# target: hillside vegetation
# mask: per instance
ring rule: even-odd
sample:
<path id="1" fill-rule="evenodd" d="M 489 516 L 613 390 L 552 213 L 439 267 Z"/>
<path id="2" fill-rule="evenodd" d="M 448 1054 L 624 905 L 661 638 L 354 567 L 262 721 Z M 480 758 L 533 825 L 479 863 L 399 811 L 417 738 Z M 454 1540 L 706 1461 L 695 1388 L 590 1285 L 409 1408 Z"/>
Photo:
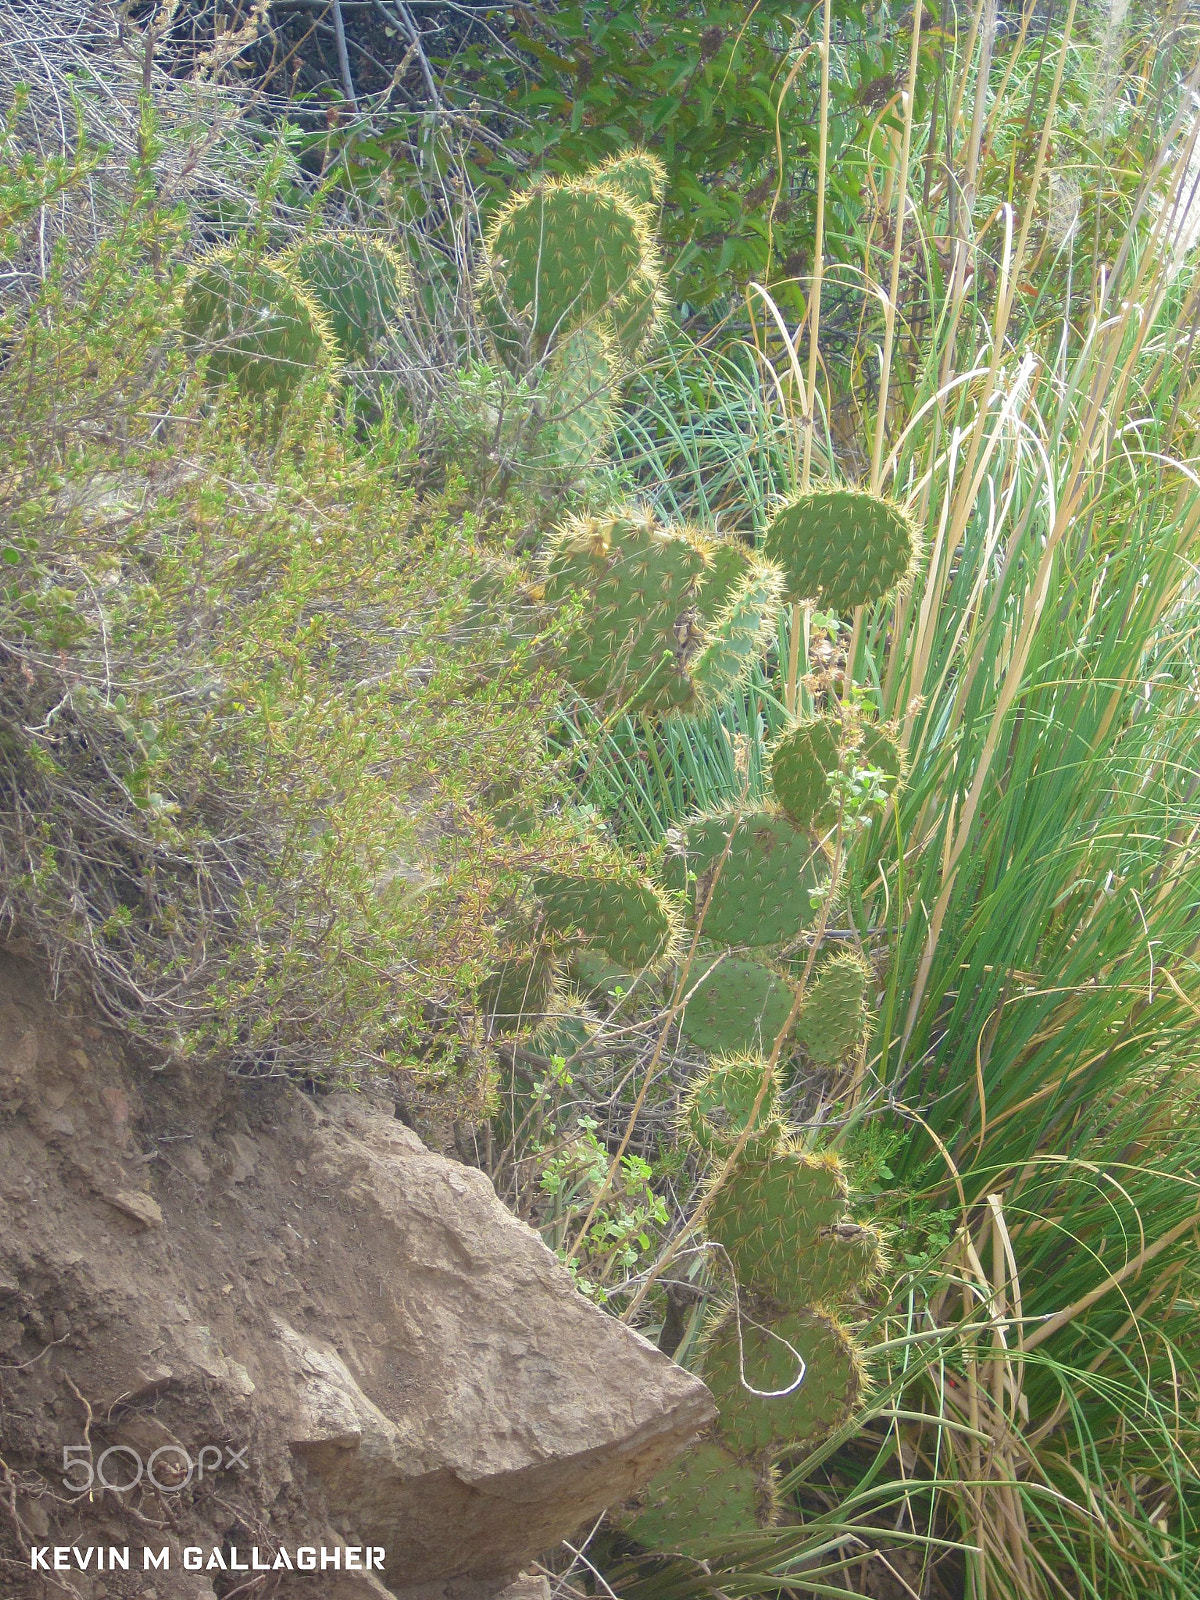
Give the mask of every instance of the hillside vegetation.
<path id="1" fill-rule="evenodd" d="M 0 901 L 6 933 L 92 997 L 147 1064 L 328 1087 L 385 1078 L 421 1134 L 483 1168 L 595 1299 L 706 1377 L 722 1415 L 692 1451 L 550 1564 L 559 1592 L 651 1600 L 798 1594 L 1032 1599 L 1199 1596 L 1195 1333 L 1200 985 L 1200 739 L 1195 212 L 1200 64 L 1190 9 L 831 6 L 642 9 L 636 18 L 586 5 L 509 16 L 494 60 L 468 31 L 452 53 L 474 101 L 433 116 L 406 74 L 448 70 L 419 29 L 395 74 L 408 106 L 344 80 L 327 116 L 310 53 L 291 108 L 277 104 L 262 50 L 291 36 L 249 9 L 210 38 L 185 6 L 69 76 L 31 49 L 14 78 L 0 160 Z"/>

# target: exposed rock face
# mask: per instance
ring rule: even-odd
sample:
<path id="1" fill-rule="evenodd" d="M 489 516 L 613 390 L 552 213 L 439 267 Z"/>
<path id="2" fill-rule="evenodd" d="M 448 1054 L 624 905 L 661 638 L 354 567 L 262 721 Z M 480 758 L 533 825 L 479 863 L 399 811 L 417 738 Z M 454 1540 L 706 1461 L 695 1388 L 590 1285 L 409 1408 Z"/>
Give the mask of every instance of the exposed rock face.
<path id="1" fill-rule="evenodd" d="M 310 1547 L 384 1549 L 384 1565 L 305 1576 L 278 1569 L 264 1593 L 318 1600 L 485 1600 L 515 1580 L 520 1568 L 670 1460 L 713 1415 L 704 1386 L 580 1297 L 539 1238 L 502 1208 L 484 1174 L 431 1153 L 386 1110 L 345 1094 L 314 1101 L 281 1084 L 256 1091 L 134 1075 L 96 1029 L 47 1008 L 22 963 L 0 956 L 0 1356 L 4 1393 L 1 1452 L 14 1478 L 20 1533 L 0 1525 L 5 1597 L 81 1596 L 213 1600 L 246 1583 L 232 1563 Z M 88 1444 L 95 1463 L 107 1448 L 106 1478 L 120 1485 L 160 1449 L 154 1473 L 161 1485 L 73 1498 L 63 1486 L 63 1448 Z M 133 1570 L 40 1577 L 29 1571 L 29 1546 L 130 1546 Z M 144 1576 L 142 1549 L 171 1548 L 170 1569 Z M 177 1489 L 171 1481 L 205 1448 L 205 1471 Z M 200 1572 L 182 1570 L 185 1546 L 204 1551 Z"/>

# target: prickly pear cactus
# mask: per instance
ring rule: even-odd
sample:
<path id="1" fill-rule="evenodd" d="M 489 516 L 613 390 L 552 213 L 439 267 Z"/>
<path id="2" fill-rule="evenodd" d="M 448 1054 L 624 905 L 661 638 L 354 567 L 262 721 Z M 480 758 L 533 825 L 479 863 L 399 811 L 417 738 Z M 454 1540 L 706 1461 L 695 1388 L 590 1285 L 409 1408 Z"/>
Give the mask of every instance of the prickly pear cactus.
<path id="1" fill-rule="evenodd" d="M 696 1556 L 720 1550 L 724 1541 L 776 1520 L 776 1498 L 773 1469 L 738 1457 L 715 1437 L 706 1437 L 679 1461 L 658 1474 L 643 1490 L 633 1514 L 623 1523 L 625 1530 L 642 1544 L 657 1551 Z"/>
<path id="2" fill-rule="evenodd" d="M 659 713 L 693 706 L 697 694 L 688 667 L 704 641 L 697 604 L 699 585 L 707 563 L 701 543 L 686 530 L 663 530 L 649 512 L 630 510 L 611 517 L 575 519 L 567 523 L 550 548 L 546 567 L 545 599 L 556 610 L 573 593 L 582 597 L 583 610 L 561 644 L 561 667 L 572 685 L 604 711 L 619 707 Z"/>
<path id="3" fill-rule="evenodd" d="M 698 959 L 688 975 L 688 999 L 680 1020 L 681 1031 L 691 1044 L 708 1053 L 726 1055 L 770 1048 L 790 1015 L 794 991 L 789 981 L 767 964 L 738 956 L 728 955 Z"/>
<path id="4" fill-rule="evenodd" d="M 590 175 L 595 183 L 603 187 L 614 189 L 634 204 L 645 206 L 655 206 L 661 203 L 666 186 L 666 168 L 658 158 L 643 148 L 635 147 L 611 157 L 594 168 Z"/>
<path id="5" fill-rule="evenodd" d="M 570 519 L 551 543 L 545 565 L 544 597 L 549 606 L 558 610 L 572 596 L 580 607 L 560 636 L 560 663 L 566 678 L 600 710 L 692 715 L 708 710 L 743 682 L 767 646 L 778 611 L 782 580 L 776 569 L 741 550 L 708 540 L 691 528 L 663 526 L 646 508 L 630 507 L 608 516 Z M 705 606 L 709 594 L 719 602 L 719 611 Z"/>
<path id="6" fill-rule="evenodd" d="M 745 1148 L 765 1155 L 775 1146 L 784 1131 L 777 1106 L 779 1087 L 776 1070 L 760 1055 L 742 1055 L 719 1059 L 695 1079 L 681 1106 L 680 1125 L 685 1137 L 708 1158 L 728 1156 L 746 1130 L 750 1129 Z"/>
<path id="7" fill-rule="evenodd" d="M 279 264 L 235 247 L 210 252 L 194 264 L 183 293 L 180 321 L 184 333 L 206 360 L 206 376 L 216 384 L 233 381 L 248 398 L 286 403 L 310 374 L 332 365 L 334 346 L 326 314 L 314 298 Z"/>
<path id="8" fill-rule="evenodd" d="M 774 1492 L 760 1493 L 751 1510 L 747 1484 L 772 1485 L 775 1462 L 804 1451 L 850 1418 L 864 1388 L 864 1362 L 853 1336 L 837 1316 L 837 1309 L 881 1269 L 879 1234 L 846 1219 L 847 1183 L 836 1157 L 807 1155 L 776 1131 L 773 1082 L 764 1083 L 765 1063 L 719 1064 L 697 1083 L 683 1110 L 682 1125 L 710 1155 L 714 1167 L 706 1225 L 711 1240 L 722 1246 L 738 1288 L 733 1300 L 710 1315 L 700 1344 L 699 1365 L 720 1413 L 698 1448 L 658 1476 L 619 1520 L 630 1534 L 648 1547 L 701 1559 L 722 1553 L 737 1534 L 773 1524 L 780 1512 Z M 758 1100 L 760 1125 L 729 1164 L 737 1137 Z M 700 1490 L 710 1480 L 714 1486 L 714 1506 Z M 723 1093 L 730 1099 L 726 1109 L 715 1104 Z"/>
<path id="9" fill-rule="evenodd" d="M 710 1325 L 700 1354 L 704 1377 L 719 1409 L 719 1434 L 725 1445 L 743 1459 L 771 1453 L 785 1440 L 789 1450 L 800 1451 L 818 1441 L 843 1422 L 856 1406 L 863 1383 L 862 1359 L 852 1337 L 832 1315 L 809 1307 L 780 1312 L 752 1302 L 739 1328 L 738 1309 L 732 1308 Z"/>
<path id="10" fill-rule="evenodd" d="M 662 889 L 631 868 L 621 866 L 589 873 L 544 872 L 534 876 L 532 886 L 541 903 L 544 927 L 551 935 L 567 936 L 576 932 L 620 966 L 634 972 L 659 966 L 672 952 L 677 934 L 672 907 Z"/>
<path id="11" fill-rule="evenodd" d="M 740 582 L 730 592 L 727 602 L 720 611 L 707 610 L 706 615 L 712 617 L 706 644 L 696 660 L 692 674 L 702 705 L 718 704 L 732 694 L 748 677 L 754 665 L 763 655 L 773 635 L 783 588 L 782 576 L 777 569 L 752 557 L 747 563 Z M 702 587 L 701 606 L 709 598 Z"/>
<path id="12" fill-rule="evenodd" d="M 865 962 L 854 952 L 846 952 L 830 958 L 818 971 L 815 983 L 805 996 L 796 1025 L 796 1033 L 811 1060 L 820 1065 L 834 1065 L 855 1053 L 867 1034 L 869 1024 L 868 995 L 871 976 Z"/>
<path id="13" fill-rule="evenodd" d="M 611 438 L 616 420 L 621 363 L 614 336 L 601 324 L 572 330 L 556 347 L 545 374 L 544 403 L 554 437 L 556 457 L 570 470 L 581 470 L 601 455 Z"/>
<path id="14" fill-rule="evenodd" d="M 880 774 L 880 786 L 889 795 L 898 787 L 902 770 L 900 752 L 893 735 L 884 727 L 866 722 L 849 731 L 835 714 L 806 719 L 782 735 L 774 746 L 771 756 L 772 789 L 781 806 L 798 824 L 825 833 L 837 823 L 838 801 L 829 776 L 840 771 L 871 769 Z"/>
<path id="15" fill-rule="evenodd" d="M 657 319 L 662 273 L 649 210 L 630 201 L 618 188 L 583 179 L 542 178 L 512 196 L 496 215 L 486 235 L 484 259 L 477 286 L 478 306 L 500 357 L 509 365 L 520 369 L 542 359 L 551 344 L 576 328 L 627 312 L 650 325 Z"/>
<path id="16" fill-rule="evenodd" d="M 802 722 L 788 731 L 776 742 L 771 755 L 771 773 L 773 793 L 785 811 L 800 826 L 824 831 L 836 821 L 836 807 L 828 774 L 838 769 L 841 757 L 841 720 L 831 717 L 819 717 Z"/>
<path id="17" fill-rule="evenodd" d="M 840 1165 L 832 1155 L 811 1156 L 781 1140 L 765 1157 L 756 1152 L 742 1155 L 714 1192 L 706 1223 L 709 1236 L 723 1246 L 737 1282 L 784 1305 L 836 1305 L 877 1274 L 883 1262 L 878 1231 L 846 1221 L 847 1185 Z"/>
<path id="18" fill-rule="evenodd" d="M 845 487 L 825 487 L 801 494 L 780 508 L 769 523 L 764 540 L 764 553 L 786 573 L 789 600 L 813 600 L 841 614 L 884 597 L 910 572 L 915 556 L 915 526 L 903 508 L 868 490 Z"/>
<path id="19" fill-rule="evenodd" d="M 411 289 L 411 275 L 406 260 L 387 242 L 364 234 L 331 230 L 301 241 L 284 257 L 287 268 L 325 310 L 333 335 L 346 359 L 364 361 L 371 358 L 402 311 Z"/>
<path id="20" fill-rule="evenodd" d="M 827 882 L 824 859 L 814 838 L 780 811 L 761 809 L 738 817 L 736 813 L 702 817 L 684 826 L 665 864 L 666 879 L 673 887 L 688 888 L 694 917 L 703 913 L 704 936 L 735 946 L 761 946 L 788 941 L 810 925 Z"/>
<path id="21" fill-rule="evenodd" d="M 526 950 L 502 961 L 484 982 L 480 991 L 479 1003 L 491 1031 L 497 1033 L 514 1033 L 535 1027 L 557 1006 L 559 970 L 556 954 L 542 946 L 530 951 Z"/>

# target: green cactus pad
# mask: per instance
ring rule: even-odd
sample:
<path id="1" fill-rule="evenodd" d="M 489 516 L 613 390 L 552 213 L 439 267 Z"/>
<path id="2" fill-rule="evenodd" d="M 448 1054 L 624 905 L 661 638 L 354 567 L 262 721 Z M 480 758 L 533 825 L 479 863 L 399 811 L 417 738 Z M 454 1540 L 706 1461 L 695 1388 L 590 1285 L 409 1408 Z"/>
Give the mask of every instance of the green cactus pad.
<path id="1" fill-rule="evenodd" d="M 599 950 L 583 947 L 571 951 L 568 966 L 568 976 L 579 992 L 593 1004 L 608 1006 L 631 991 L 641 980 L 608 960 Z"/>
<path id="2" fill-rule="evenodd" d="M 311 373 L 332 365 L 333 343 L 325 314 L 314 298 L 278 265 L 236 248 L 215 251 L 201 258 L 191 270 L 183 295 L 180 321 L 185 334 L 207 358 L 206 373 L 212 382 L 234 381 L 245 396 L 287 401 Z"/>
<path id="3" fill-rule="evenodd" d="M 722 1542 L 762 1526 L 774 1508 L 770 1484 L 764 1486 L 764 1472 L 736 1458 L 719 1443 L 707 1438 L 650 1480 L 639 1496 L 639 1508 L 630 1515 L 617 1517 L 625 1532 L 647 1549 L 693 1556 L 719 1554 Z"/>
<path id="4" fill-rule="evenodd" d="M 704 640 L 695 598 L 708 561 L 704 550 L 691 533 L 661 529 L 649 513 L 631 511 L 603 519 L 574 519 L 559 533 L 547 557 L 544 598 L 555 608 L 574 592 L 584 600 L 583 612 L 562 641 L 560 661 L 564 673 L 581 694 L 601 707 L 658 712 L 690 708 L 697 697 L 688 667 Z"/>
<path id="5" fill-rule="evenodd" d="M 541 358 L 553 340 L 563 338 L 572 329 L 627 310 L 645 315 L 660 294 L 661 270 L 647 210 L 632 203 L 616 189 L 585 180 L 542 178 L 513 196 L 499 212 L 488 230 L 478 292 L 479 307 L 501 358 L 514 367 Z"/>
<path id="6" fill-rule="evenodd" d="M 830 486 L 802 494 L 778 510 L 765 531 L 764 554 L 779 565 L 786 574 L 789 599 L 818 601 L 841 614 L 883 597 L 905 577 L 914 562 L 915 527 L 905 510 L 868 490 Z"/>
<path id="7" fill-rule="evenodd" d="M 721 703 L 743 683 L 773 637 L 781 599 L 783 579 L 777 568 L 752 558 L 740 584 L 733 590 L 723 610 L 715 615 L 709 629 L 709 637 L 694 666 L 693 675 L 700 698 L 707 704 Z"/>
<path id="8" fill-rule="evenodd" d="M 369 360 L 396 320 L 410 292 L 411 276 L 407 263 L 395 249 L 378 238 L 346 232 L 328 232 L 301 241 L 285 258 L 288 268 L 327 312 L 332 331 L 343 354 L 351 360 Z"/>
<path id="9" fill-rule="evenodd" d="M 882 1265 L 881 1241 L 876 1229 L 857 1225 L 846 1217 L 847 1184 L 839 1164 L 830 1156 L 811 1156 L 782 1144 L 766 1155 L 744 1153 L 714 1192 L 705 1223 L 710 1237 L 723 1246 L 736 1281 L 787 1306 L 837 1304 L 880 1272 Z"/>
<path id="10" fill-rule="evenodd" d="M 882 787 L 892 794 L 899 785 L 903 774 L 903 763 L 900 748 L 895 737 L 886 727 L 876 724 L 864 724 L 861 730 L 861 739 L 858 747 L 849 753 L 848 764 L 855 768 L 871 768 L 883 774 Z"/>
<path id="11" fill-rule="evenodd" d="M 682 1033 L 698 1049 L 717 1054 L 734 1054 L 770 1047 L 789 1016 L 794 992 L 789 982 L 767 965 L 746 958 L 729 956 L 699 960 L 689 973 L 687 988 L 690 995 L 680 1023 Z"/>
<path id="12" fill-rule="evenodd" d="M 729 814 L 704 817 L 685 825 L 663 868 L 671 886 L 682 888 L 689 872 L 696 874 L 689 893 L 696 917 L 708 902 L 702 929 L 707 937 L 733 945 L 758 946 L 789 940 L 810 924 L 815 913 L 811 892 L 823 890 L 827 882 L 824 859 L 812 838 L 779 812 L 764 810 L 746 813 L 734 829 L 729 852 L 717 873 L 735 817 Z"/>
<path id="13" fill-rule="evenodd" d="M 783 1129 L 777 1112 L 778 1080 L 774 1070 L 760 1056 L 733 1056 L 715 1062 L 695 1079 L 681 1107 L 680 1129 L 705 1155 L 718 1159 L 727 1156 L 753 1117 L 752 1132 L 743 1150 L 753 1156 L 765 1156 L 777 1144 Z"/>
<path id="14" fill-rule="evenodd" d="M 705 615 L 715 618 L 726 610 L 755 564 L 755 557 L 751 549 L 736 537 L 712 539 L 709 544 L 710 565 L 703 578 L 698 600 Z"/>
<path id="15" fill-rule="evenodd" d="M 798 1309 L 773 1317 L 755 1304 L 752 1318 L 743 1314 L 739 1344 L 737 1312 L 732 1308 L 710 1329 L 702 1349 L 703 1376 L 719 1409 L 717 1431 L 728 1449 L 742 1456 L 765 1452 L 777 1455 L 811 1446 L 850 1418 L 863 1387 L 862 1362 L 852 1338 L 834 1318 L 812 1309 Z M 797 1354 L 804 1363 L 804 1377 L 796 1384 L 801 1369 Z M 750 1389 L 768 1392 L 769 1397 L 750 1393 Z"/>
<path id="16" fill-rule="evenodd" d="M 552 1014 L 547 1016 L 529 1038 L 529 1048 L 541 1056 L 563 1058 L 573 1071 L 572 1060 L 587 1050 L 602 1025 L 601 1019 L 577 1001 L 565 1000 L 558 1005 Z"/>
<path id="17" fill-rule="evenodd" d="M 570 332 L 557 347 L 547 367 L 544 395 L 546 413 L 554 433 L 556 454 L 563 465 L 572 470 L 582 470 L 600 456 L 610 440 L 616 420 L 616 399 L 621 366 L 613 337 L 600 326 L 588 326 Z"/>
<path id="18" fill-rule="evenodd" d="M 658 205 L 662 201 L 666 183 L 666 168 L 658 158 L 643 148 L 636 147 L 613 156 L 589 171 L 588 177 L 600 186 L 614 189 L 634 204 L 644 206 Z"/>
<path id="19" fill-rule="evenodd" d="M 659 887 L 633 871 L 616 869 L 608 873 L 576 874 L 549 872 L 536 875 L 531 885 L 541 901 L 545 928 L 552 934 L 566 935 L 576 931 L 620 966 L 635 971 L 659 965 L 670 952 L 675 938 L 675 925 L 669 900 Z"/>
<path id="20" fill-rule="evenodd" d="M 825 831 L 836 822 L 837 811 L 828 775 L 840 767 L 841 720 L 830 717 L 820 717 L 803 722 L 786 732 L 775 744 L 771 759 L 772 784 L 775 796 L 785 811 L 800 826 Z"/>
<path id="21" fill-rule="evenodd" d="M 847 952 L 830 958 L 819 970 L 815 982 L 805 998 L 797 1021 L 796 1032 L 809 1057 L 819 1065 L 831 1065 L 843 1061 L 856 1052 L 866 1034 L 869 1023 L 868 996 L 871 975 L 866 964 L 856 953 Z"/>
<path id="22" fill-rule="evenodd" d="M 501 1033 L 517 1032 L 537 1025 L 555 1005 L 558 981 L 557 961 L 548 950 L 538 950 L 531 954 L 518 955 L 502 962 L 481 986 L 480 1004 L 492 1030 Z"/>

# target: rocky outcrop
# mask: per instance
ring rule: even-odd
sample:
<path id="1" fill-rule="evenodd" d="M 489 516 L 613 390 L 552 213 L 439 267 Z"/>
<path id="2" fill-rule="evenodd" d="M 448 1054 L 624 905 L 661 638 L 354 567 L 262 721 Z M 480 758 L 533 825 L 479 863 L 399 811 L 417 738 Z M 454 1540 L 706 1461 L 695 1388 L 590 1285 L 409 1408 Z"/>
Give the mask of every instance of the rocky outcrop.
<path id="1" fill-rule="evenodd" d="M 242 1564 L 271 1563 L 270 1594 L 326 1600 L 485 1600 L 516 1580 L 521 1568 L 672 1458 L 713 1414 L 704 1386 L 583 1298 L 537 1236 L 503 1209 L 484 1174 L 433 1154 L 383 1106 L 347 1094 L 314 1099 L 283 1083 L 246 1088 L 134 1073 L 94 1025 L 47 1006 L 23 962 L 0 956 L 0 1428 L 14 1514 L 2 1528 L 6 1596 L 138 1596 L 207 1600 L 240 1591 Z M 29 1548 L 129 1548 L 132 1571 L 32 1573 Z M 286 1566 L 305 1549 L 325 1549 L 326 1570 L 314 1578 Z M 100 1463 L 110 1487 L 72 1493 Z M 145 1549 L 170 1563 L 145 1578 Z"/>

